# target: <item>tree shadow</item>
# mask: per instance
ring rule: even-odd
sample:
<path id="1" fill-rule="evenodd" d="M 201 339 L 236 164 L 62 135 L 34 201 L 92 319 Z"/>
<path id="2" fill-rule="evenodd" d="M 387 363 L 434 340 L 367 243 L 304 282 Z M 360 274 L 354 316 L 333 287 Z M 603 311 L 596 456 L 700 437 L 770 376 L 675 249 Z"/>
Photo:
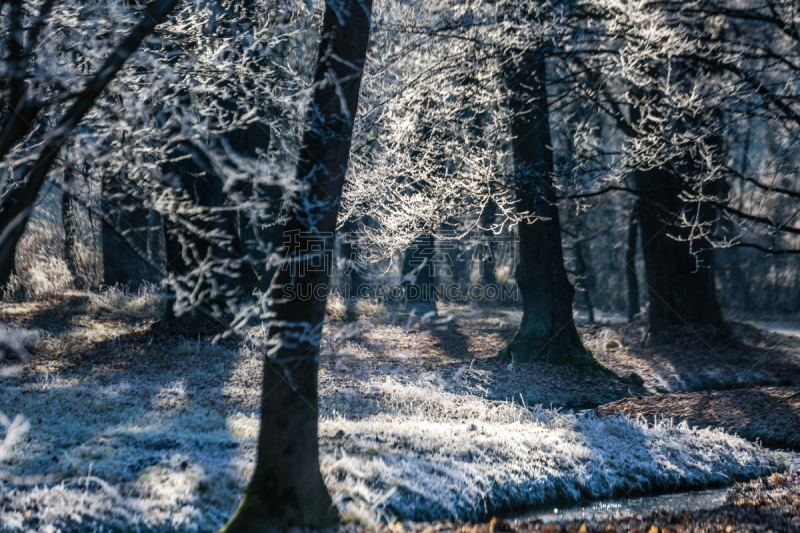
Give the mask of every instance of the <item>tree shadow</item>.
<path id="1" fill-rule="evenodd" d="M 719 428 L 751 441 L 758 441 L 769 447 L 800 450 L 800 388 L 769 387 L 719 391 L 684 392 L 675 394 L 626 399 L 598 408 L 597 413 L 603 416 L 614 414 L 621 411 L 633 417 L 642 416 L 649 420 L 662 418 L 671 419 L 676 423 L 685 422 L 691 427 L 708 428 Z"/>
<path id="2" fill-rule="evenodd" d="M 674 327 L 655 335 L 642 335 L 641 325 L 632 324 L 610 328 L 619 339 L 611 339 L 612 350 L 605 354 L 611 365 L 642 376 L 649 387 L 661 392 L 737 389 L 758 386 L 781 386 L 800 385 L 800 360 L 795 356 L 800 345 L 800 338 L 790 344 L 781 345 L 776 333 L 767 335 L 756 328 L 742 324 L 730 323 L 726 330 L 688 327 Z M 610 341 L 597 338 L 603 345 Z"/>
<path id="3" fill-rule="evenodd" d="M 0 411 L 11 417 L 20 412 L 32 425 L 5 468 L 4 481 L 22 491 L 45 482 L 48 486 L 93 475 L 111 484 L 135 517 L 147 514 L 154 529 L 170 526 L 173 520 L 193 522 L 202 528 L 220 524 L 235 510 L 254 461 L 260 406 L 261 358 L 238 349 L 238 343 L 230 339 L 219 344 L 162 331 L 151 331 L 141 319 L 98 318 L 86 312 L 85 298 L 74 298 L 60 305 L 38 307 L 18 324 L 42 329 L 51 334 L 18 374 L 0 377 Z M 62 521 L 55 526 L 68 529 L 74 520 L 100 520 L 106 529 L 115 529 L 115 523 L 106 523 L 87 510 L 83 518 L 69 518 L 69 512 L 51 514 Z M 32 527 L 48 512 L 43 506 L 40 512 L 34 508 L 25 522 Z M 85 338 L 94 328 L 107 328 L 99 342 Z M 64 340 L 71 333 L 83 338 L 76 348 Z"/>
<path id="4" fill-rule="evenodd" d="M 457 321 L 454 317 L 453 319 L 430 323 L 430 331 L 435 339 L 435 346 L 440 349 L 449 357 L 455 360 L 468 361 L 472 359 L 470 351 L 469 338 L 462 331 Z"/>
<path id="5" fill-rule="evenodd" d="M 88 296 L 71 294 L 54 299 L 36 302 L 29 302 L 14 304 L 4 304 L 0 316 L 4 321 L 19 327 L 43 330 L 53 334 L 59 333 L 72 327 L 72 320 L 75 315 L 85 308 L 89 300 Z M 22 312 L 13 312 L 21 308 Z"/>
<path id="6" fill-rule="evenodd" d="M 757 440 L 767 447 L 800 451 L 800 388 L 777 388 L 777 387 L 749 389 L 726 395 L 731 407 L 724 417 L 716 424 L 746 439 L 753 441 Z"/>

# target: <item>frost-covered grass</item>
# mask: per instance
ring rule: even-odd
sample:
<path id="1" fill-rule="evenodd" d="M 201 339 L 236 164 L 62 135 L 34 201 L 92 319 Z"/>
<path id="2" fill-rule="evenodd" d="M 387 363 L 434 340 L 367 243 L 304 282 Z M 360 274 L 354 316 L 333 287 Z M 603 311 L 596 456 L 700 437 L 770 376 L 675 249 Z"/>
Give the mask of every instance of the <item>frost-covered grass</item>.
<path id="1" fill-rule="evenodd" d="M 89 293 L 89 310 L 96 312 L 102 312 L 112 314 L 121 314 L 133 316 L 152 316 L 157 312 L 157 308 L 163 304 L 164 298 L 163 290 L 155 284 L 145 282 L 140 286 L 135 294 L 130 294 L 118 285 L 103 288 L 100 292 Z"/>
<path id="2" fill-rule="evenodd" d="M 25 299 L 38 300 L 56 296 L 62 294 L 71 288 L 74 281 L 65 261 L 59 257 L 48 256 L 50 257 L 37 257 L 35 262 L 22 263 L 16 273 L 11 276 L 8 283 L 3 292 L 3 299 L 10 301 L 21 301 Z"/>
<path id="3" fill-rule="evenodd" d="M 369 346 L 344 339 L 351 352 L 325 352 L 320 382 L 320 435 L 321 467 L 330 491 L 344 515 L 368 521 L 387 519 L 475 518 L 508 509 L 555 500 L 604 497 L 617 494 L 704 486 L 767 473 L 777 466 L 761 449 L 719 431 L 698 431 L 664 422 L 652 424 L 620 417 L 603 419 L 492 401 L 438 373 L 403 372 L 401 365 L 389 372 Z M 4 454 L 0 464 L 0 529 L 11 531 L 86 531 L 103 530 L 136 531 L 210 530 L 223 524 L 236 507 L 254 466 L 261 383 L 261 363 L 257 354 L 190 339 L 148 344 L 146 335 L 144 345 L 131 352 L 131 341 L 114 343 L 109 351 L 86 359 L 65 353 L 34 356 L 23 373 L 0 377 Z M 336 380 L 338 371 L 355 377 L 343 387 Z"/>
<path id="4" fill-rule="evenodd" d="M 7 459 L 0 463 L 0 498 L 6 506 L 0 514 L 0 528 L 14 531 L 45 530 L 49 525 L 67 531 L 81 523 L 88 532 L 102 524 L 106 530 L 203 530 L 222 524 L 233 510 L 248 478 L 255 454 L 254 444 L 238 435 L 233 422 L 244 414 L 242 403 L 227 401 L 239 388 L 230 381 L 238 361 L 235 353 L 203 342 L 173 347 L 152 346 L 154 353 L 148 361 L 115 360 L 111 353 L 108 360 L 51 373 L 30 372 L 3 380 L 0 411 L 10 414 L 22 413 L 30 424 L 29 431 L 10 448 Z"/>
<path id="5" fill-rule="evenodd" d="M 766 473 L 774 466 L 760 450 L 741 440 L 718 431 L 698 431 L 663 420 L 653 424 L 624 417 L 598 419 L 590 414 L 580 415 L 526 407 L 517 403 L 503 403 L 444 392 L 429 381 L 407 386 L 389 381 L 373 383 L 372 394 L 345 393 L 339 400 L 345 413 L 348 403 L 362 405 L 380 397 L 384 408 L 371 417 L 359 419 L 336 414 L 322 419 L 322 467 L 327 482 L 345 512 L 368 521 L 378 518 L 424 520 L 447 518 L 470 520 L 489 517 L 494 513 L 561 500 L 574 501 L 656 491 L 675 490 L 725 483 Z"/>

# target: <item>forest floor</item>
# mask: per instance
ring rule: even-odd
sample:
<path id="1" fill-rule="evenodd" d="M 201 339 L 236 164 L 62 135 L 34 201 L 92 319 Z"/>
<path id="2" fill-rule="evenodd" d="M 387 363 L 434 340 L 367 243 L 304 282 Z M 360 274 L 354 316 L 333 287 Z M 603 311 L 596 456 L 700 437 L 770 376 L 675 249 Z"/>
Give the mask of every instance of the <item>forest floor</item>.
<path id="1" fill-rule="evenodd" d="M 513 365 L 495 356 L 513 336 L 522 314 L 516 310 L 440 305 L 436 317 L 382 315 L 367 317 L 338 334 L 365 351 L 385 356 L 379 361 L 400 365 L 412 373 L 432 370 L 446 377 L 458 375 L 465 390 L 495 400 L 523 399 L 526 404 L 578 410 L 593 409 L 602 417 L 622 412 L 631 416 L 666 418 L 703 428 L 717 427 L 771 447 L 800 451 L 800 331 L 785 323 L 771 331 L 742 323 L 730 323 L 728 332 L 678 327 L 648 338 L 646 322 L 578 325 L 582 338 L 598 360 L 617 374 L 626 377 L 633 373 L 642 378 L 642 387 L 539 362 Z"/>
<path id="2" fill-rule="evenodd" d="M 644 395 L 633 391 L 628 397 L 597 407 L 596 414 L 603 416 L 623 412 L 631 416 L 661 417 L 699 427 L 720 427 L 729 432 L 774 448 L 800 450 L 800 337 L 786 327 L 781 333 L 762 330 L 750 325 L 732 322 L 724 332 L 683 328 L 675 328 L 655 338 L 644 338 L 645 324 L 635 324 L 593 328 L 595 332 L 585 334 L 589 345 L 595 346 L 598 358 L 622 376 L 634 371 L 644 379 Z"/>
<path id="3" fill-rule="evenodd" d="M 494 356 L 513 335 L 521 315 L 517 310 L 440 305 L 437 313 L 389 308 L 364 301 L 355 322 L 343 323 L 343 308 L 332 305 L 322 348 L 320 376 L 320 444 L 322 473 L 344 516 L 369 521 L 398 517 L 422 522 L 451 517 L 473 521 L 538 504 L 722 485 L 782 470 L 784 459 L 713 427 L 782 445 L 795 443 L 798 430 L 799 338 L 733 323 L 730 335 L 685 332 L 660 339 L 644 339 L 644 324 L 580 327 L 585 342 L 604 364 L 622 376 L 636 372 L 645 381 L 642 387 L 541 363 L 513 365 Z M 205 529 L 221 525 L 234 509 L 253 467 L 260 406 L 261 358 L 229 340 L 212 344 L 213 324 L 201 324 L 200 333 L 151 326 L 162 302 L 156 292 L 146 292 L 134 297 L 108 290 L 101 294 L 74 294 L 54 301 L 0 305 L 1 337 L 7 348 L 0 370 L 0 412 L 17 419 L 0 418 L 8 447 L 0 443 L 0 530 L 91 531 L 95 529 L 163 531 Z M 763 411 L 779 408 L 781 417 L 772 421 Z"/>

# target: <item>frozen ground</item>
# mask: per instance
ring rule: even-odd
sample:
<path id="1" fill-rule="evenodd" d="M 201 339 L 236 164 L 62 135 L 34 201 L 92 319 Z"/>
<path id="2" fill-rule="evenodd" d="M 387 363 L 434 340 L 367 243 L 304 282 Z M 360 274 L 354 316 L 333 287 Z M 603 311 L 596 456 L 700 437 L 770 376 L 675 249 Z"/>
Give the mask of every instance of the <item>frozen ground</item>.
<path id="1" fill-rule="evenodd" d="M 35 345 L 22 371 L 0 377 L 3 445 L 0 460 L 0 529 L 8 531 L 208 531 L 220 526 L 235 508 L 254 464 L 261 380 L 261 361 L 248 351 L 215 346 L 201 339 L 155 339 L 145 325 L 105 318 L 82 321 L 77 315 L 68 317 L 76 325 L 57 334 L 28 336 Z M 616 417 L 601 419 L 494 401 L 468 379 L 469 364 L 454 373 L 427 372 L 402 365 L 404 358 L 418 360 L 418 352 L 398 350 L 390 358 L 374 345 L 331 332 L 327 335 L 320 380 L 320 444 L 323 475 L 342 514 L 367 520 L 393 519 L 480 518 L 501 510 L 557 500 L 591 498 L 719 484 L 772 471 L 779 466 L 759 448 L 722 432 Z M 412 332 L 406 327 L 379 326 L 382 339 L 399 347 Z"/>

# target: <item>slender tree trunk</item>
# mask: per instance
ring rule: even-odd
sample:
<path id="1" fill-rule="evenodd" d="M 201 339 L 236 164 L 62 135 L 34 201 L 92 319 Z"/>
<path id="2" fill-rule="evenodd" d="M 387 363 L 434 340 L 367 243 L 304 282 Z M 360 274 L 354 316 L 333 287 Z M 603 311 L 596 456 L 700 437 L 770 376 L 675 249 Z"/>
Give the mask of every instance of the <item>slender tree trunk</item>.
<path id="1" fill-rule="evenodd" d="M 582 248 L 582 242 L 578 241 L 575 250 L 576 255 L 577 271 L 580 286 L 588 316 L 589 323 L 594 323 L 595 319 L 592 298 L 592 286 L 590 269 L 585 259 Z"/>
<path id="2" fill-rule="evenodd" d="M 87 288 L 87 282 L 85 273 L 81 271 L 77 256 L 76 243 L 77 236 L 74 221 L 76 205 L 73 199 L 71 189 L 73 185 L 72 176 L 73 172 L 68 169 L 64 173 L 64 180 L 61 197 L 61 213 L 62 225 L 64 233 L 64 251 L 65 261 L 75 281 L 77 287 L 83 289 Z"/>
<path id="3" fill-rule="evenodd" d="M 165 244 L 166 272 L 171 275 L 180 276 L 184 275 L 188 267 L 182 256 L 182 248 L 178 233 L 180 229 L 169 217 L 165 217 L 163 221 L 163 227 Z M 176 318 L 175 309 L 175 302 L 176 296 L 175 291 L 171 284 L 167 284 L 165 293 L 166 305 L 164 312 L 156 324 L 159 324 L 171 321 Z"/>
<path id="4" fill-rule="evenodd" d="M 157 211 L 151 210 L 148 213 L 147 251 L 147 258 L 151 264 L 163 268 L 165 256 L 165 244 L 163 241 L 163 223 L 161 215 Z M 161 281 L 160 279 L 154 279 L 153 282 L 157 283 Z"/>
<path id="5" fill-rule="evenodd" d="M 494 285 L 497 283 L 496 272 L 499 260 L 496 244 L 493 233 L 489 232 L 482 237 L 474 256 L 479 262 L 479 275 L 480 283 L 484 285 Z M 494 201 L 490 201 L 481 212 L 479 225 L 484 228 L 490 228 L 494 222 L 497 214 L 497 205 Z"/>
<path id="6" fill-rule="evenodd" d="M 636 172 L 636 187 L 647 192 L 641 195 L 639 217 L 649 293 L 649 323 L 651 332 L 656 332 L 668 326 L 689 324 L 720 328 L 724 327 L 721 309 L 716 296 L 714 281 L 714 264 L 713 249 L 699 250 L 693 255 L 689 242 L 676 240 L 668 234 L 686 239 L 689 235 L 688 229 L 681 227 L 677 218 L 685 204 L 680 198 L 681 180 L 663 168 Z M 714 220 L 714 209 L 704 204 L 700 210 L 700 216 L 707 221 Z"/>
<path id="7" fill-rule="evenodd" d="M 530 224 L 519 224 L 519 240 L 520 254 L 515 276 L 523 300 L 523 317 L 516 335 L 500 355 L 515 361 L 542 361 L 561 364 L 571 364 L 581 367 L 597 368 L 599 364 L 582 344 L 573 319 L 572 305 L 575 289 L 568 279 L 563 260 L 559 218 L 552 181 L 553 162 L 545 84 L 545 62 L 542 54 L 530 54 L 524 63 L 507 76 L 507 82 L 516 95 L 511 104 L 513 115 L 511 122 L 512 147 L 515 167 L 519 211 L 533 214 L 542 218 Z"/>
<path id="8" fill-rule="evenodd" d="M 340 246 L 340 250 L 341 256 L 344 261 L 346 270 L 343 281 L 347 286 L 343 288 L 346 310 L 345 321 L 352 322 L 357 318 L 356 313 L 356 306 L 358 299 L 362 297 L 363 287 L 367 284 L 362 275 L 361 268 L 358 258 L 358 250 L 353 246 L 356 236 L 356 225 L 354 221 L 349 220 L 343 224 L 344 237 L 341 241 Z"/>
<path id="9" fill-rule="evenodd" d="M 633 208 L 630 219 L 628 233 L 625 264 L 626 268 L 627 290 L 627 310 L 628 322 L 632 322 L 636 314 L 638 314 L 640 308 L 638 278 L 636 267 L 636 257 L 638 233 L 638 213 L 639 205 L 637 201 Z"/>
<path id="10" fill-rule="evenodd" d="M 326 3 L 319 57 L 314 79 L 317 86 L 313 94 L 309 125 L 305 133 L 298 165 L 297 179 L 300 186 L 291 199 L 286 215 L 285 234 L 294 236 L 285 249 L 285 262 L 273 278 L 270 308 L 272 315 L 267 334 L 270 352 L 265 356 L 261 423 L 255 472 L 238 510 L 223 530 L 256 532 L 269 531 L 289 526 L 325 527 L 338 521 L 338 515 L 325 486 L 319 468 L 317 431 L 318 415 L 317 382 L 319 347 L 326 303 L 325 299 L 290 298 L 290 289 L 299 285 L 317 287 L 328 282 L 330 270 L 311 268 L 313 244 L 322 242 L 330 251 L 349 157 L 353 120 L 357 107 L 361 76 L 353 76 L 352 65 L 363 67 L 369 36 L 371 0 L 346 0 L 341 3 Z M 348 80 L 337 89 L 330 79 Z"/>

